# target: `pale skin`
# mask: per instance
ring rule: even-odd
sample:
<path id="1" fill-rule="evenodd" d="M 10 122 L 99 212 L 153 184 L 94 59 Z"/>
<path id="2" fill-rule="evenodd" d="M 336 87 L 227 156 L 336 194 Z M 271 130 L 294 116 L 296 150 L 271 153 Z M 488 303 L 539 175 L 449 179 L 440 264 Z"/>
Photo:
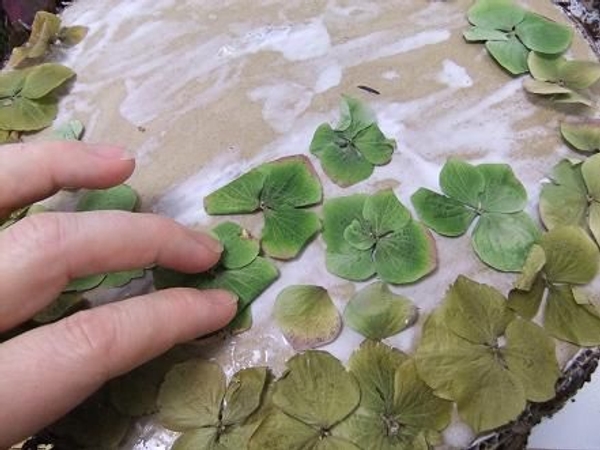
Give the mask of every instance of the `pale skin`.
<path id="1" fill-rule="evenodd" d="M 225 291 L 206 291 L 178 288 L 160 291 L 80 312 L 59 321 L 22 334 L 0 345 L 0 449 L 4 449 L 38 431 L 66 413 L 103 385 L 106 381 L 128 371 L 177 344 L 220 329 L 230 321 L 236 312 L 236 298 Z M 155 215 L 118 212 L 92 212 L 88 213 L 43 213 L 26 218 L 0 233 L 0 333 L 18 326 L 53 301 L 71 279 L 91 274 L 145 267 L 155 263 L 184 272 L 193 273 L 207 270 L 219 260 L 222 249 L 219 243 L 205 234 L 193 231 L 169 219 Z M 97 189 L 110 187 L 126 180 L 134 171 L 135 161 L 122 149 L 114 146 L 59 142 L 0 146 L 0 218 L 14 209 L 48 197 L 64 187 Z"/>

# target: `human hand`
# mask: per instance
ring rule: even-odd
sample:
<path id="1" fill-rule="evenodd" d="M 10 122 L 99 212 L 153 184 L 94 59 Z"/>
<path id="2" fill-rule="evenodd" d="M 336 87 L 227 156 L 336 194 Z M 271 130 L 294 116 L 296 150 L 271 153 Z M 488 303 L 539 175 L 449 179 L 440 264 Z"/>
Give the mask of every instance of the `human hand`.
<path id="1" fill-rule="evenodd" d="M 169 349 L 174 345 L 220 329 L 230 321 L 236 312 L 236 298 L 224 291 L 201 291 L 181 288 L 160 291 L 80 312 L 59 321 L 22 334 L 0 345 L 0 448 L 4 448 L 39 430 L 65 414 L 110 379 L 124 373 Z M 190 230 L 169 219 L 154 215 L 104 211 L 85 213 L 43 213 L 26 218 L 0 233 L 0 334 L 24 322 L 53 301 L 71 279 L 97 273 L 139 268 L 155 263 L 184 272 L 194 273 L 208 269 L 219 260 L 222 246 L 206 235 Z M 118 147 L 85 145 L 77 142 L 54 142 L 0 146 L 0 217 L 6 216 L 11 210 L 49 196 L 63 187 L 100 189 L 119 184 L 131 175 L 136 163 Z"/>

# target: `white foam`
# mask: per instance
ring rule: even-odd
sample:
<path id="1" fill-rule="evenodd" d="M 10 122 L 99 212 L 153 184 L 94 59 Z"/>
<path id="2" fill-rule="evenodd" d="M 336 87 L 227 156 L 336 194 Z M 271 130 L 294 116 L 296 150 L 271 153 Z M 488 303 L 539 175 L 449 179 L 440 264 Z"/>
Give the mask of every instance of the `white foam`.
<path id="1" fill-rule="evenodd" d="M 443 61 L 443 70 L 438 75 L 436 80 L 453 88 L 467 88 L 473 86 L 473 81 L 465 68 L 450 60 L 447 59 Z"/>

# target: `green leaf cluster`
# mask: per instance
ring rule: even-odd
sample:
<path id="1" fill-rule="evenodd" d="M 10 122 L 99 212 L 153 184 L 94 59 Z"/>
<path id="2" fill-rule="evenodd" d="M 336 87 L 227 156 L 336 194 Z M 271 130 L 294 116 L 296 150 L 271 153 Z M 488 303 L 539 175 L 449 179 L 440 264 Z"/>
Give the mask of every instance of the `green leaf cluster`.
<path id="1" fill-rule="evenodd" d="M 555 354 L 554 341 L 536 324 L 516 317 L 507 305 L 506 299 L 495 289 L 460 276 L 448 291 L 442 305 L 424 323 L 422 338 L 415 355 L 415 359 L 419 375 L 434 391 L 437 396 L 456 402 L 460 417 L 477 433 L 496 428 L 513 420 L 524 410 L 527 401 L 544 402 L 555 396 L 555 384 L 560 373 Z"/>
<path id="2" fill-rule="evenodd" d="M 55 91 L 76 75 L 72 70 L 59 64 L 47 63 L 27 69 L 0 72 L 0 129 L 6 132 L 15 131 L 36 131 L 48 127 L 56 117 L 58 110 L 58 101 L 55 95 Z"/>
<path id="3" fill-rule="evenodd" d="M 378 192 L 370 196 L 361 194 L 327 200 L 324 205 L 324 226 L 323 237 L 327 245 L 326 264 L 330 272 L 343 278 L 356 281 L 366 280 L 377 274 L 383 281 L 394 284 L 402 284 L 415 282 L 434 270 L 437 264 L 435 243 L 428 230 L 418 222 L 412 219 L 410 213 L 397 198 L 391 189 Z"/>
<path id="4" fill-rule="evenodd" d="M 592 107 L 592 101 L 584 91 L 600 81 L 600 63 L 591 61 L 569 60 L 559 55 L 547 55 L 535 52 L 531 52 L 528 57 L 528 65 L 532 78 L 525 80 L 524 88 L 531 93 L 550 97 L 555 103 L 577 103 Z"/>
<path id="5" fill-rule="evenodd" d="M 61 27 L 61 20 L 57 15 L 44 11 L 38 11 L 35 16 L 28 41 L 24 45 L 14 48 L 7 64 L 9 67 L 16 68 L 38 60 L 44 57 L 50 49 L 53 44 L 58 43 L 68 47 L 78 44 L 86 35 L 88 31 L 86 27 L 79 26 L 67 27 Z"/>
<path id="6" fill-rule="evenodd" d="M 204 206 L 207 213 L 212 215 L 245 214 L 260 211 L 264 213 L 264 227 L 262 231 L 261 244 L 265 253 L 274 258 L 286 260 L 296 257 L 307 244 L 321 230 L 321 224 L 317 214 L 304 208 L 320 203 L 322 199 L 322 187 L 310 161 L 305 156 L 295 155 L 261 165 L 207 196 L 204 200 Z"/>
<path id="7" fill-rule="evenodd" d="M 600 263 L 600 253 L 596 245 L 583 229 L 573 226 L 557 226 L 542 236 L 539 243 L 533 246 L 522 273 L 515 283 L 515 288 L 509 293 L 509 307 L 525 318 L 530 319 L 537 314 L 545 294 L 546 300 L 543 321 L 544 328 L 552 335 L 558 339 L 582 346 L 594 346 L 600 344 L 600 312 L 589 297 L 582 290 L 576 289 L 577 285 L 584 285 L 592 281 L 597 274 Z"/>
<path id="8" fill-rule="evenodd" d="M 174 287 L 191 287 L 199 289 L 225 289 L 238 296 L 238 314 L 230 325 L 232 331 L 248 329 L 251 319 L 249 305 L 278 278 L 279 272 L 273 263 L 259 255 L 260 250 L 258 241 L 251 236 L 249 232 L 235 223 L 226 222 L 214 228 L 213 233 L 220 239 L 224 249 L 219 263 L 209 271 L 196 274 L 186 274 L 160 267 L 153 269 L 154 284 L 157 289 L 162 289 Z"/>
<path id="9" fill-rule="evenodd" d="M 600 243 L 600 181 L 600 154 L 591 157 L 583 162 L 565 159 L 561 161 L 554 167 L 550 177 L 550 182 L 543 185 L 540 196 L 539 210 L 541 218 L 546 228 L 552 229 L 558 226 L 569 225 L 577 226 L 590 230 L 596 241 Z"/>
<path id="10" fill-rule="evenodd" d="M 334 183 L 342 187 L 347 187 L 369 178 L 373 172 L 375 166 L 388 164 L 396 147 L 396 142 L 386 137 L 377 125 L 374 113 L 359 101 L 347 96 L 343 96 L 341 104 L 341 120 L 335 129 L 326 123 L 319 126 L 315 133 L 310 146 L 310 152 L 319 158 L 324 171 Z"/>
<path id="11" fill-rule="evenodd" d="M 362 393 L 359 408 L 347 419 L 342 423 L 336 432 L 346 437 L 363 449 L 396 450 L 426 450 L 438 440 L 440 432 L 448 426 L 451 418 L 452 406 L 451 402 L 435 396 L 432 389 L 419 378 L 414 360 L 398 350 L 381 343 L 367 340 L 352 355 L 349 362 L 349 369 L 358 381 Z"/>
<path id="12" fill-rule="evenodd" d="M 474 27 L 464 32 L 464 38 L 471 42 L 484 42 L 487 50 L 497 63 L 513 75 L 519 75 L 525 73 L 529 70 L 527 60 L 530 50 L 541 53 L 553 55 L 562 53 L 568 49 L 572 40 L 572 32 L 571 28 L 554 22 L 540 15 L 528 11 L 515 4 L 512 0 L 479 0 L 468 10 L 468 20 Z"/>
<path id="13" fill-rule="evenodd" d="M 581 152 L 600 152 L 600 120 L 596 119 L 589 119 L 579 122 L 562 122 L 560 126 L 560 130 L 563 137 L 572 147 Z"/>
<path id="14" fill-rule="evenodd" d="M 172 450 L 238 450 L 244 447 L 260 422 L 266 392 L 270 377 L 266 368 L 254 368 L 244 369 L 236 373 L 228 384 L 221 367 L 214 363 L 198 359 L 193 359 L 176 365 L 168 372 L 158 394 L 158 418 L 162 425 L 171 430 L 183 432 L 173 445 Z"/>
<path id="15" fill-rule="evenodd" d="M 360 387 L 354 376 L 348 372 L 338 360 L 326 352 L 311 350 L 294 356 L 287 362 L 287 370 L 275 383 L 273 391 L 272 402 L 275 408 L 267 415 L 251 438 L 248 446 L 249 450 L 304 449 L 309 450 L 359 450 L 358 446 L 336 433 L 336 427 L 354 411 L 359 404 L 361 396 Z"/>
<path id="16" fill-rule="evenodd" d="M 458 158 L 450 158 L 444 166 L 440 174 L 440 185 L 444 196 L 423 187 L 412 195 L 412 202 L 419 217 L 426 225 L 442 235 L 450 237 L 460 236 L 466 232 L 473 221 L 479 216 L 477 224 L 472 233 L 472 245 L 479 258 L 485 263 L 500 271 L 520 271 L 531 247 L 539 237 L 539 229 L 533 221 L 523 210 L 527 203 L 527 194 L 524 187 L 514 174 L 510 166 L 503 164 L 483 164 L 474 166 Z"/>
<path id="17" fill-rule="evenodd" d="M 274 305 L 273 316 L 275 321 L 287 340 L 297 352 L 321 346 L 331 342 L 339 335 L 342 327 L 342 320 L 327 290 L 320 286 L 306 285 L 295 285 L 286 288 L 279 294 Z"/>
<path id="18" fill-rule="evenodd" d="M 387 284 L 380 282 L 375 282 L 362 289 L 351 298 L 344 311 L 344 321 L 346 325 L 368 338 L 374 340 L 381 340 L 399 333 L 414 324 L 418 317 L 418 310 L 411 300 L 403 296 L 393 293 Z"/>

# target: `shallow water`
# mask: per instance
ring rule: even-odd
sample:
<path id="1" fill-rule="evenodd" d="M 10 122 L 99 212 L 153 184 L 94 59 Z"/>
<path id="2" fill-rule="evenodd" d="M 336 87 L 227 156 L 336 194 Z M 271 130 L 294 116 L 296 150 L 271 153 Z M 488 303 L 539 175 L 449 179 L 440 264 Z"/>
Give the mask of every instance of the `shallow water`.
<path id="1" fill-rule="evenodd" d="M 466 26 L 464 15 L 470 1 L 344 1 L 340 0 L 244 1 L 140 0 L 135 2 L 79 0 L 63 14 L 66 24 L 87 25 L 91 31 L 83 43 L 64 54 L 65 62 L 79 74 L 72 92 L 62 102 L 60 119 L 78 118 L 87 125 L 86 140 L 125 144 L 137 154 L 138 166 L 131 182 L 142 196 L 144 209 L 172 217 L 189 226 L 207 229 L 221 220 L 206 216 L 202 206 L 203 197 L 255 165 L 286 155 L 307 152 L 313 132 L 320 123 L 337 121 L 339 96 L 344 93 L 366 100 L 376 111 L 383 131 L 398 142 L 398 150 L 389 166 L 378 168 L 369 180 L 344 190 L 329 182 L 314 159 L 327 197 L 391 187 L 408 207 L 410 195 L 420 186 L 438 190 L 437 175 L 448 156 L 460 155 L 472 162 L 510 162 L 518 177 L 526 184 L 530 197 L 529 213 L 534 214 L 540 184 L 551 167 L 562 157 L 571 154 L 558 137 L 558 120 L 577 110 L 555 110 L 544 103 L 527 99 L 519 79 L 513 80 L 492 62 L 481 45 L 464 44 L 460 33 Z M 207 347 L 204 354 L 218 360 L 230 374 L 243 367 L 267 364 L 279 372 L 293 351 L 271 322 L 270 315 L 277 292 L 291 284 L 320 284 L 328 289 L 340 309 L 360 284 L 351 283 L 328 274 L 324 264 L 324 245 L 319 237 L 298 260 L 280 265 L 281 277 L 253 306 L 254 326 L 248 333 Z M 413 299 L 421 311 L 418 325 L 386 341 L 408 352 L 414 348 L 424 316 L 436 306 L 459 273 L 486 282 L 507 293 L 515 276 L 493 272 L 475 258 L 467 236 L 451 240 L 437 236 L 439 267 L 435 273 L 417 284 L 393 289 Z M 133 445 L 136 449 L 162 448 L 174 438 L 152 426 L 143 429 Z M 345 361 L 363 339 L 346 328 L 338 340 L 324 348 Z M 472 438 L 468 429 L 457 423 L 445 433 L 446 445 L 463 446 Z M 559 11 L 541 0 L 525 3 L 558 20 L 564 20 Z M 571 50 L 576 57 L 594 57 L 581 38 Z M 242 215 L 238 219 L 256 235 L 260 230 L 260 220 Z M 367 85 L 381 92 L 379 97 L 357 89 L 356 85 Z M 565 361 L 574 349 L 561 345 L 561 360 Z"/>

